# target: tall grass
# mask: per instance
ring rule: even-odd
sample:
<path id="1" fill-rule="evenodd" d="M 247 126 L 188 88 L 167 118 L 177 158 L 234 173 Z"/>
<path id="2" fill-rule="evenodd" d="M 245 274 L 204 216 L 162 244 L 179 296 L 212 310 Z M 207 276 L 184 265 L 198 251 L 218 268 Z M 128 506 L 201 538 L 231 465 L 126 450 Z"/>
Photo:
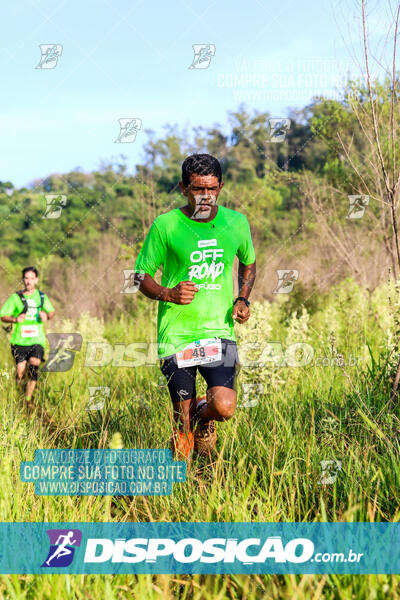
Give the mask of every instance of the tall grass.
<path id="1" fill-rule="evenodd" d="M 3 362 L 0 380 L 1 410 L 0 512 L 2 521 L 236 521 L 240 522 L 329 521 L 397 521 L 399 517 L 400 451 L 399 443 L 400 413 L 397 402 L 390 402 L 390 383 L 397 353 L 393 345 L 396 310 L 396 286 L 391 282 L 383 285 L 370 295 L 349 279 L 330 291 L 322 308 L 310 316 L 301 306 L 297 311 L 287 312 L 287 297 L 279 297 L 275 303 L 252 303 L 252 318 L 245 326 L 235 325 L 240 349 L 252 341 L 280 341 L 284 348 L 295 342 L 306 342 L 315 349 L 314 359 L 324 357 L 332 363 L 328 366 L 282 367 L 270 360 L 261 368 L 242 365 L 238 380 L 239 406 L 231 421 L 218 425 L 217 455 L 212 461 L 196 458 L 184 484 L 174 484 L 172 496 L 123 498 L 97 497 L 43 497 L 34 495 L 33 484 L 21 483 L 19 473 L 20 460 L 33 460 L 36 448 L 107 448 L 117 432 L 126 448 L 166 448 L 171 434 L 172 411 L 167 388 L 157 366 L 129 368 L 108 366 L 92 369 L 84 366 L 87 341 L 104 339 L 111 343 L 155 340 L 155 302 L 143 318 L 140 314 L 105 324 L 84 314 L 76 323 L 54 323 L 53 331 L 81 331 L 84 342 L 70 372 L 43 374 L 33 408 L 25 407 L 14 386 L 11 356 Z M 400 598 L 398 576 L 359 576 L 243 576 L 57 575 L 37 576 L 2 576 L 0 590 L 2 598 L 192 598 L 196 599 L 235 598 Z M 112 396 L 101 411 L 87 411 L 88 386 L 110 386 Z M 241 408 L 243 383 L 262 382 L 264 387 L 254 408 Z M 321 460 L 340 460 L 342 464 L 334 484 L 321 484 Z M 7 339 L 2 339 L 2 356 L 8 357 Z M 198 391 L 205 391 L 205 383 L 198 374 Z M 350 355 L 359 359 L 358 365 L 347 365 Z M 257 349 L 248 353 L 246 358 L 257 360 Z"/>

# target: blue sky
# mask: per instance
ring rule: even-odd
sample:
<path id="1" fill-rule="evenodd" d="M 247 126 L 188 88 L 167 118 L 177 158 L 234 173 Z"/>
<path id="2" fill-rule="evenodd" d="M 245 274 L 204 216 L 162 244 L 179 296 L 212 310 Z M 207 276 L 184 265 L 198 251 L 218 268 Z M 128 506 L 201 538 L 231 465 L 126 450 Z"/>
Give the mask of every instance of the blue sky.
<path id="1" fill-rule="evenodd" d="M 121 153 L 128 157 L 129 171 L 143 159 L 142 147 L 147 138 L 144 130 L 151 129 L 160 137 L 164 132 L 163 126 L 177 124 L 179 128 L 220 124 L 227 130 L 227 114 L 244 102 L 248 110 L 268 111 L 272 117 L 285 117 L 289 107 L 304 107 L 316 94 L 335 95 L 334 89 L 348 74 L 358 72 L 353 56 L 359 52 L 360 21 L 356 2 L 352 1 L 248 0 L 247 4 L 223 0 L 160 2 L 137 0 L 75 1 L 23 0 L 2 6 L 1 66 L 2 82 L 0 124 L 0 180 L 10 180 L 18 187 L 55 172 L 65 173 L 78 166 L 90 170 Z M 387 29 L 387 11 L 376 1 L 368 4 L 371 41 L 379 43 Z M 133 143 L 116 144 L 120 118 L 139 118 L 143 123 Z M 215 53 L 207 69 L 189 69 L 193 59 L 193 44 L 215 44 Z M 41 54 L 39 44 L 61 44 L 62 52 L 54 69 L 37 69 Z"/>

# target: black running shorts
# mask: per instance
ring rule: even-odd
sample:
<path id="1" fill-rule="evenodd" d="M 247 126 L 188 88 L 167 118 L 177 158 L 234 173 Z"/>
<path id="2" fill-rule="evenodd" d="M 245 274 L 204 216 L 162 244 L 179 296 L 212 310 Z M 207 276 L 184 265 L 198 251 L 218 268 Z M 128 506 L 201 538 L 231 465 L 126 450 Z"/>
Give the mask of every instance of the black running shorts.
<path id="1" fill-rule="evenodd" d="M 26 346 L 21 345 L 11 344 L 11 351 L 16 363 L 17 364 L 21 362 L 26 361 L 32 357 L 39 358 L 42 362 L 44 355 L 44 350 L 43 345 L 37 344 Z"/>
<path id="2" fill-rule="evenodd" d="M 160 368 L 166 379 L 172 402 L 176 402 L 196 398 L 196 376 L 198 370 L 207 383 L 207 389 L 216 386 L 223 386 L 234 390 L 235 378 L 240 368 L 236 342 L 232 340 L 221 338 L 221 343 L 222 357 L 220 361 L 213 362 L 200 365 L 178 368 L 176 358 L 176 354 L 160 359 Z"/>

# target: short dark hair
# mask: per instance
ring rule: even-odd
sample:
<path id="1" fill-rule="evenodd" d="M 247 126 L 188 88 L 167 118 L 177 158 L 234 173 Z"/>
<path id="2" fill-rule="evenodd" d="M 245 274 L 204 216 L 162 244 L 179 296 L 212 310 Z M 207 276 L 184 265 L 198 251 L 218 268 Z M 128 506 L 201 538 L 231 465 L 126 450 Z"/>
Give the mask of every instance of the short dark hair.
<path id="1" fill-rule="evenodd" d="M 39 275 L 39 273 L 35 266 L 28 266 L 30 267 L 25 267 L 22 271 L 22 278 L 24 277 L 26 273 L 31 271 L 35 273 L 36 277 L 40 276 Z"/>
<path id="2" fill-rule="evenodd" d="M 218 177 L 219 184 L 221 183 L 222 177 L 221 165 L 216 158 L 208 154 L 194 154 L 187 157 L 182 164 L 182 180 L 185 187 L 187 187 L 190 183 L 190 178 L 191 174 L 208 175 L 214 175 Z"/>

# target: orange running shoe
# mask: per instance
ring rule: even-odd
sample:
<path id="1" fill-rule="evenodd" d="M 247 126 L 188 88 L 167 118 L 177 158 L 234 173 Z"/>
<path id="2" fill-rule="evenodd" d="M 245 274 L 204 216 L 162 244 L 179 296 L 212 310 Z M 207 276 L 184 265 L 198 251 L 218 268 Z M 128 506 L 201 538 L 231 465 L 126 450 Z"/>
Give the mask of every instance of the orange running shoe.
<path id="1" fill-rule="evenodd" d="M 199 418 L 198 413 L 207 402 L 207 398 L 205 394 L 196 398 L 196 406 L 195 413 L 193 417 L 194 443 L 194 449 L 198 454 L 209 457 L 215 448 L 217 439 L 217 434 L 214 420 L 203 421 Z"/>
<path id="2" fill-rule="evenodd" d="M 194 431 L 194 448 L 196 452 L 200 455 L 206 456 L 210 456 L 215 449 L 217 438 L 217 433 L 214 420 L 210 420 L 206 422 L 199 420 L 196 425 Z"/>
<path id="3" fill-rule="evenodd" d="M 171 442 L 172 446 L 173 453 L 176 460 L 191 460 L 192 455 L 194 447 L 194 437 L 192 431 L 185 432 L 178 430 L 174 428 Z"/>

